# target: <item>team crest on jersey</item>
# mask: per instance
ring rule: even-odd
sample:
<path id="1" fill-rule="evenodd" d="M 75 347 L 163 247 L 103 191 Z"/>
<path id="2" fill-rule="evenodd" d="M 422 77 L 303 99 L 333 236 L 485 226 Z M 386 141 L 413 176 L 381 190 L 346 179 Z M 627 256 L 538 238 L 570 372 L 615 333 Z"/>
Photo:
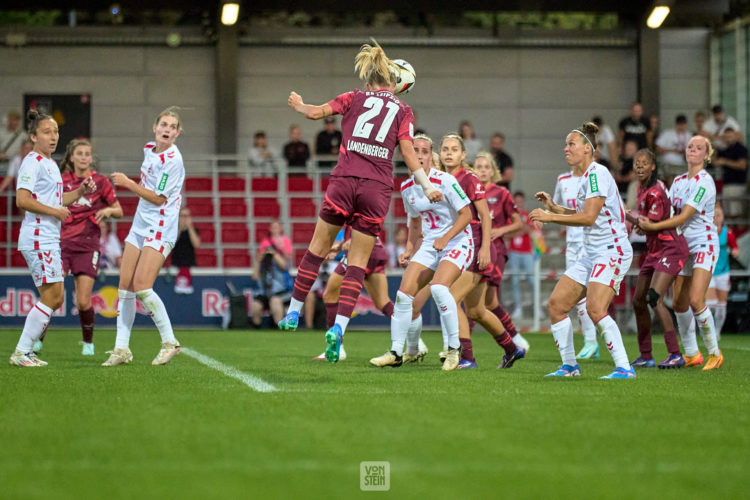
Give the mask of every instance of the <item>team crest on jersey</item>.
<path id="1" fill-rule="evenodd" d="M 91 208 L 92 206 L 92 202 L 87 198 L 82 196 L 72 204 L 74 205 L 83 206 Z"/>
<path id="2" fill-rule="evenodd" d="M 491 198 L 489 198 L 488 201 L 489 203 L 493 204 L 497 202 L 497 198 L 493 197 Z"/>

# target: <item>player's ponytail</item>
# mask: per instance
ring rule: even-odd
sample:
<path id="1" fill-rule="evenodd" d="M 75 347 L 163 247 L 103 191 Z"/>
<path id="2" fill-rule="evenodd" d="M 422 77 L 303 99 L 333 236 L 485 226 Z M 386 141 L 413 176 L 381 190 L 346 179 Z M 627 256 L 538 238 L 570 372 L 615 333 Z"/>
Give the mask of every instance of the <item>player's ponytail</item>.
<path id="1" fill-rule="evenodd" d="M 40 123 L 46 120 L 50 120 L 54 121 L 54 119 L 49 115 L 41 113 L 35 109 L 29 109 L 26 116 L 27 120 L 27 128 L 29 135 L 36 135 L 38 127 Z"/>
<path id="2" fill-rule="evenodd" d="M 371 38 L 373 45 L 363 44 L 359 52 L 355 57 L 355 70 L 358 74 L 359 78 L 372 87 L 389 87 L 396 83 L 396 66 L 386 55 L 384 51 L 374 38 Z"/>
<path id="3" fill-rule="evenodd" d="M 90 141 L 86 139 L 72 139 L 68 144 L 66 148 L 66 152 L 64 157 L 62 161 L 59 166 L 61 174 L 66 171 L 74 172 L 74 165 L 71 159 L 77 147 L 81 146 L 85 146 L 92 147 Z M 93 167 L 93 158 L 92 160 L 92 169 Z"/>

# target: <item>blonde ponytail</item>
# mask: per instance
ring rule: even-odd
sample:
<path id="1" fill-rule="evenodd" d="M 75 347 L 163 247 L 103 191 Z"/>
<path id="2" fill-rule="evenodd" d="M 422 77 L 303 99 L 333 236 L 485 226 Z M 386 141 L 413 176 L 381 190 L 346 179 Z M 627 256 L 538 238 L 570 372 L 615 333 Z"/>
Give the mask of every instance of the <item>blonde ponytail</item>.
<path id="1" fill-rule="evenodd" d="M 373 45 L 363 44 L 359 52 L 355 58 L 355 70 L 358 74 L 359 78 L 365 81 L 365 83 L 373 87 L 388 87 L 396 83 L 396 66 L 386 55 L 384 51 L 375 39 L 371 38 Z"/>

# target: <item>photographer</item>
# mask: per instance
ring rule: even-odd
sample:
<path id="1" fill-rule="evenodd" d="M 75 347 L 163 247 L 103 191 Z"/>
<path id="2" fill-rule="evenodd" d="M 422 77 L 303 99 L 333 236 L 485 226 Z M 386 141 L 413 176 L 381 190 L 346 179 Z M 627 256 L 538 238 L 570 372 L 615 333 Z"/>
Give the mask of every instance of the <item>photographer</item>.
<path id="1" fill-rule="evenodd" d="M 254 262 L 254 274 L 257 284 L 253 294 L 252 319 L 254 325 L 260 328 L 265 310 L 270 310 L 275 325 L 284 318 L 285 303 L 289 303 L 292 288 L 290 276 L 288 272 L 292 250 L 291 241 L 283 235 L 281 225 L 278 221 L 274 221 L 269 228 L 270 235 L 262 241 Z"/>

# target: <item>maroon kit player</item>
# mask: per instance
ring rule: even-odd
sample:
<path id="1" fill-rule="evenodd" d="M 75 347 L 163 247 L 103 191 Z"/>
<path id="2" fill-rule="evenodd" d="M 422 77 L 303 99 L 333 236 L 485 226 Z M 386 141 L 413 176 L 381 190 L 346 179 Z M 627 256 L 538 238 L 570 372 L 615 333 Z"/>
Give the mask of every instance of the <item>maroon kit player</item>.
<path id="1" fill-rule="evenodd" d="M 635 367 L 656 367 L 652 352 L 651 331 L 651 318 L 647 305 L 651 306 L 660 320 L 668 353 L 668 357 L 657 366 L 662 369 L 679 368 L 685 365 L 685 361 L 681 353 L 677 336 L 671 314 L 663 303 L 663 295 L 669 288 L 686 263 L 689 256 L 688 246 L 683 236 L 677 232 L 676 228 L 667 228 L 662 230 L 646 232 L 647 255 L 640 268 L 633 300 L 633 305 L 636 318 L 640 356 L 630 364 Z M 634 158 L 634 171 L 639 182 L 638 195 L 638 213 L 655 222 L 670 218 L 671 204 L 664 184 L 658 180 L 654 154 L 649 149 L 642 149 L 637 152 Z M 637 219 L 628 213 L 628 220 L 632 223 L 637 223 Z"/>
<path id="2" fill-rule="evenodd" d="M 342 284 L 335 324 L 326 334 L 326 358 L 332 362 L 338 361 L 341 342 L 363 284 L 370 255 L 389 207 L 393 185 L 393 152 L 398 145 L 408 168 L 431 201 L 440 201 L 443 197 L 430 183 L 426 175 L 419 165 L 413 146 L 413 114 L 411 108 L 393 94 L 397 78 L 397 68 L 375 41 L 372 46 L 364 44 L 355 58 L 355 70 L 365 83 L 365 90 L 356 90 L 342 94 L 323 105 L 309 105 L 304 103 L 301 96 L 294 92 L 289 95 L 288 104 L 296 111 L 311 119 L 320 119 L 335 114 L 341 114 L 342 141 L 337 166 L 333 169 L 312 240 L 299 266 L 291 301 L 286 317 L 278 324 L 281 329 L 296 330 L 304 301 L 317 277 L 321 263 L 329 252 L 341 227 L 347 222 L 353 229 L 346 272 Z"/>

